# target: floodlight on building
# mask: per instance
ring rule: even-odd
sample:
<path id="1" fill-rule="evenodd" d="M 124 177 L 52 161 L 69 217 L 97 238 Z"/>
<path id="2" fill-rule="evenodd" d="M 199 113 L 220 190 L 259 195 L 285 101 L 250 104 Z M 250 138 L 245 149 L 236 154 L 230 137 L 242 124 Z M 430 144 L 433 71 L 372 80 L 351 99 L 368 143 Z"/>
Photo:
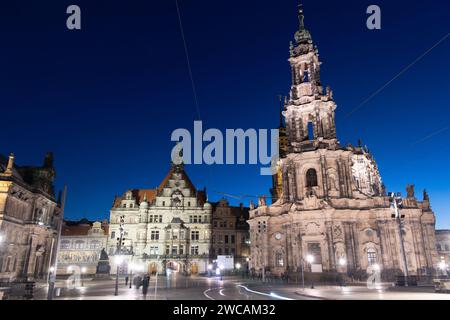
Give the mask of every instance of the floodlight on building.
<path id="1" fill-rule="evenodd" d="M 240 263 L 236 263 L 235 267 L 237 267 L 235 268 L 239 270 L 241 268 L 241 264 Z"/>
<path id="2" fill-rule="evenodd" d="M 308 263 L 312 264 L 314 261 L 314 257 L 311 255 L 307 255 L 306 259 Z"/>
<path id="3" fill-rule="evenodd" d="M 346 259 L 344 258 L 340 258 L 339 261 L 339 265 L 341 266 L 345 266 L 346 264 Z"/>

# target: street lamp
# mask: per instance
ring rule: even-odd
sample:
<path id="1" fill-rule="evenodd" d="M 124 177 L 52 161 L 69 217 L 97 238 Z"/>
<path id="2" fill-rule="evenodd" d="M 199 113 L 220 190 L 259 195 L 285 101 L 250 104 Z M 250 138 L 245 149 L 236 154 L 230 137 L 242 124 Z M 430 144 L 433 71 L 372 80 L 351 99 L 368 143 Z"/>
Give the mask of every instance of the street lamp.
<path id="1" fill-rule="evenodd" d="M 312 273 L 312 264 L 314 261 L 314 257 L 310 254 L 308 255 L 307 255 L 306 259 L 309 264 L 311 272 Z M 311 276 L 311 289 L 315 289 L 314 288 L 313 278 L 311 274 Z"/>
<path id="2" fill-rule="evenodd" d="M 213 265 L 212 264 L 208 264 L 207 268 L 208 270 L 208 275 L 210 278 L 211 274 L 213 268 Z"/>
<path id="3" fill-rule="evenodd" d="M 447 276 L 447 267 L 448 267 L 444 260 L 443 260 L 438 264 L 439 270 L 440 268 L 444 276 Z"/>
<path id="4" fill-rule="evenodd" d="M 86 267 L 82 267 L 81 270 L 81 285 L 83 288 L 84 284 L 84 279 L 83 274 L 87 273 L 86 272 Z"/>
<path id="5" fill-rule="evenodd" d="M 346 265 L 346 259 L 344 258 L 340 258 L 339 261 L 338 260 L 340 266 L 343 267 Z"/>
<path id="6" fill-rule="evenodd" d="M 118 294 L 118 290 L 119 276 L 119 271 L 120 265 L 121 265 L 123 261 L 123 257 L 120 255 L 116 255 L 114 259 L 116 264 L 116 274 L 115 291 L 115 296 L 119 295 Z"/>
<path id="7" fill-rule="evenodd" d="M 236 263 L 235 266 L 235 268 L 237 269 L 238 275 L 240 273 L 241 265 L 240 263 Z"/>

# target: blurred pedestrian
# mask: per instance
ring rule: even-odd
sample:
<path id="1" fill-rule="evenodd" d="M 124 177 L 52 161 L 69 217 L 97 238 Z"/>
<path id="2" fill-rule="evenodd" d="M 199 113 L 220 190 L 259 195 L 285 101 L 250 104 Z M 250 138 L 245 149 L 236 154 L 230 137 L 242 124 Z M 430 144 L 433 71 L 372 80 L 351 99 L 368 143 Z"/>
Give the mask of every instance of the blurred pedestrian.
<path id="1" fill-rule="evenodd" d="M 142 292 L 144 296 L 144 299 L 146 299 L 147 294 L 150 280 L 150 276 L 146 275 L 148 276 L 145 276 L 142 282 Z"/>

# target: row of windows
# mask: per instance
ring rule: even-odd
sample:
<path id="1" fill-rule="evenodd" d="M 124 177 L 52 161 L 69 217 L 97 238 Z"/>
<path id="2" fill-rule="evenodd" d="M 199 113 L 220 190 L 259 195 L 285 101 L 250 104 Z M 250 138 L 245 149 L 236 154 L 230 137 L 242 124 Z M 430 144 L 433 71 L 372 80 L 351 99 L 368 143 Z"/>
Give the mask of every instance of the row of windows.
<path id="1" fill-rule="evenodd" d="M 139 208 L 139 206 L 135 203 L 131 203 L 127 205 L 128 204 L 124 203 L 119 207 L 124 208 Z M 191 203 L 189 200 L 186 204 L 186 206 L 191 207 Z M 166 201 L 162 201 L 161 206 L 166 206 Z"/>
<path id="2" fill-rule="evenodd" d="M 209 223 L 209 216 L 205 215 L 204 214 L 203 219 L 201 215 L 190 215 L 189 218 L 189 223 Z"/>
<path id="3" fill-rule="evenodd" d="M 82 240 L 77 240 L 73 242 L 72 242 L 68 240 L 62 240 L 60 246 L 61 249 L 89 249 L 101 249 L 102 245 L 101 241 L 95 240 L 91 241 L 88 243 Z"/>
<path id="4" fill-rule="evenodd" d="M 150 239 L 153 240 L 159 240 L 160 238 L 160 231 L 156 230 L 152 230 L 151 233 Z M 190 239 L 193 240 L 199 240 L 200 238 L 200 231 L 198 231 L 194 230 L 196 231 L 191 231 L 190 235 Z M 172 235 L 172 240 L 178 240 L 178 234 L 177 232 L 173 232 Z M 180 231 L 180 235 L 181 239 L 184 239 L 184 231 Z"/>
<path id="5" fill-rule="evenodd" d="M 450 251 L 449 245 L 448 244 L 442 245 L 441 244 L 437 244 L 436 246 L 438 251 Z"/>
<path id="6" fill-rule="evenodd" d="M 212 243 L 216 243 L 216 241 L 217 239 L 217 243 L 223 243 L 227 244 L 229 243 L 234 244 L 235 242 L 235 235 L 224 235 L 222 238 L 222 235 L 217 235 L 217 238 L 216 235 L 212 235 Z M 243 239 L 245 240 L 244 237 Z"/>
<path id="7" fill-rule="evenodd" d="M 215 228 L 219 227 L 220 228 L 227 228 L 227 222 L 225 221 L 220 221 L 214 220 L 213 223 L 213 227 Z M 228 225 L 229 228 L 234 228 L 234 223 L 232 222 L 231 221 Z"/>
<path id="8" fill-rule="evenodd" d="M 162 217 L 162 215 L 150 215 L 149 218 L 149 222 L 152 223 L 161 223 L 163 222 Z"/>
<path id="9" fill-rule="evenodd" d="M 212 255 L 215 256 L 216 254 L 219 255 L 235 255 L 236 251 L 235 248 L 217 248 L 217 250 L 214 248 L 212 248 Z"/>

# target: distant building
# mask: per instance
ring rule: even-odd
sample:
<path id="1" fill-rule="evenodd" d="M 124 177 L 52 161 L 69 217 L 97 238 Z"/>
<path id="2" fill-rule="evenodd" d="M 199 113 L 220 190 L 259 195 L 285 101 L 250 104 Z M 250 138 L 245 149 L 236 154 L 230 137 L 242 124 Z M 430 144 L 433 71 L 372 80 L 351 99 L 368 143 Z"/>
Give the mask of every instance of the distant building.
<path id="1" fill-rule="evenodd" d="M 443 261 L 448 265 L 450 265 L 450 230 L 446 229 L 448 230 L 436 230 L 436 247 L 438 255 L 439 261 Z"/>
<path id="2" fill-rule="evenodd" d="M 128 273 L 128 267 L 131 263 L 141 265 L 148 273 L 164 272 L 168 269 L 177 272 L 193 273 L 191 274 L 206 272 L 210 259 L 209 255 L 211 236 L 211 216 L 212 208 L 210 203 L 206 202 L 206 190 L 197 190 L 192 183 L 186 173 L 183 165 L 172 164 L 168 174 L 156 189 L 132 189 L 127 191 L 120 197 L 115 198 L 110 214 L 110 224 L 108 248 L 108 253 L 111 261 L 112 273 L 116 273 L 117 267 L 115 256 L 118 252 L 118 240 L 120 236 L 121 219 L 123 223 L 123 240 L 120 253 L 124 260 L 119 266 L 119 273 Z"/>
<path id="3" fill-rule="evenodd" d="M 238 207 L 230 206 L 227 200 L 223 199 L 216 203 L 213 203 L 212 224 L 211 256 L 214 261 L 218 255 L 233 255 L 235 263 L 240 263 L 243 268 L 245 268 L 247 264 L 247 259 L 250 255 L 249 238 L 249 225 L 246 223 L 249 215 L 249 208 L 245 207 L 242 205 Z"/>
<path id="4" fill-rule="evenodd" d="M 48 152 L 42 166 L 19 166 L 14 163 L 15 159 L 13 153 L 7 158 L 0 155 L 0 281 L 29 280 L 47 279 L 52 256 L 54 256 L 57 242 L 57 227 L 59 222 L 60 206 L 55 198 L 53 182 L 55 175 L 53 164 L 53 155 Z"/>
<path id="5" fill-rule="evenodd" d="M 72 274 L 77 268 L 80 272 L 84 271 L 85 274 L 90 275 L 95 274 L 101 251 L 107 248 L 108 232 L 109 225 L 107 219 L 102 222 L 96 221 L 94 222 L 83 219 L 79 221 L 64 221 L 61 233 L 60 249 L 58 255 L 57 275 Z"/>

